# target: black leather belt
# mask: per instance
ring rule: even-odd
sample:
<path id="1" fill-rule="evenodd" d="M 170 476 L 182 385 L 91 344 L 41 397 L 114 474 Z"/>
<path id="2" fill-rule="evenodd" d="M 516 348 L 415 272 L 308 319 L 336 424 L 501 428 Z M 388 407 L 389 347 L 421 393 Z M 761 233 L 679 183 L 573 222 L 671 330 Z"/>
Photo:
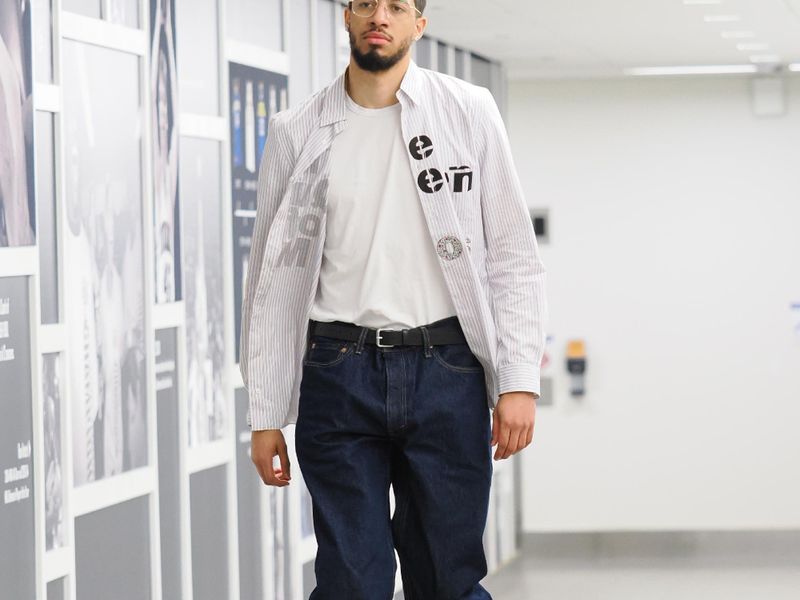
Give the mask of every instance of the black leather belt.
<path id="1" fill-rule="evenodd" d="M 380 328 L 367 328 L 365 343 L 373 344 L 379 347 L 388 347 L 402 345 L 424 345 L 424 338 L 421 327 L 408 329 L 396 330 Z M 430 345 L 468 343 L 456 315 L 424 325 L 428 331 Z M 309 319 L 309 335 L 319 335 L 337 338 L 349 341 L 358 341 L 362 330 L 362 326 L 341 321 L 325 322 Z"/>

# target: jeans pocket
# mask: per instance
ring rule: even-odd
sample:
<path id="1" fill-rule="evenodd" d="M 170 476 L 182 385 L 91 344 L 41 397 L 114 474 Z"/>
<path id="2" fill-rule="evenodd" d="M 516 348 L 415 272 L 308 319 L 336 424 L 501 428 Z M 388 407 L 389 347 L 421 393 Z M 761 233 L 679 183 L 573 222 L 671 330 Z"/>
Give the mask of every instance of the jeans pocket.
<path id="1" fill-rule="evenodd" d="M 314 336 L 309 340 L 305 356 L 303 362 L 304 366 L 324 367 L 328 367 L 336 365 L 343 361 L 345 357 L 352 353 L 355 346 L 355 342 L 325 338 L 321 336 Z"/>
<path id="2" fill-rule="evenodd" d="M 464 373 L 470 373 L 483 371 L 483 367 L 476 355 L 474 354 L 468 345 L 464 344 L 450 344 L 434 345 L 432 349 L 432 353 L 437 362 L 447 369 L 457 372 Z"/>

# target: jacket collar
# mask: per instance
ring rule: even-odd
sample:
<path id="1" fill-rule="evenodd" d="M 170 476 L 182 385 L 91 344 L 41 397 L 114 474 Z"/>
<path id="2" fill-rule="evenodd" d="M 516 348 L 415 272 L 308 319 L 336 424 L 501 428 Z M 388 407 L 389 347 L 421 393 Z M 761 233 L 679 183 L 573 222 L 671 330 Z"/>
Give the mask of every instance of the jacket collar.
<path id="1" fill-rule="evenodd" d="M 345 75 L 349 66 L 325 89 L 324 104 L 320 116 L 320 126 L 325 126 L 338 121 L 346 120 L 346 102 Z M 422 74 L 419 66 L 411 58 L 400 85 L 400 90 L 416 104 L 420 102 L 421 96 Z"/>

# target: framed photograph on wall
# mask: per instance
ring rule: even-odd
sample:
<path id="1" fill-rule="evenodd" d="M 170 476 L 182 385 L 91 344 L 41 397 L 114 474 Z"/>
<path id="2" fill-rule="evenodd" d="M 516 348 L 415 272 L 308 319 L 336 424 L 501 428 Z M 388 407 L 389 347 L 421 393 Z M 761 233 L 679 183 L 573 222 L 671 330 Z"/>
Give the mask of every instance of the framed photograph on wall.
<path id="1" fill-rule="evenodd" d="M 31 4 L 27 2 L 0 2 L 0 247 L 35 245 L 35 199 L 33 138 L 33 120 L 31 26 Z"/>
<path id="2" fill-rule="evenodd" d="M 62 83 L 65 145 L 65 212 L 67 224 L 65 247 L 68 275 L 64 279 L 64 301 L 68 335 L 67 344 L 72 430 L 74 486 L 78 486 L 147 464 L 145 337 L 145 315 L 141 152 L 141 98 L 139 80 L 140 58 L 135 55 L 65 38 L 62 49 L 64 71 L 75 74 Z"/>
<path id="3" fill-rule="evenodd" d="M 182 209 L 184 291 L 185 295 L 186 325 L 188 427 L 188 445 L 194 446 L 219 439 L 225 435 L 229 422 L 228 406 L 223 387 L 225 358 L 224 331 L 224 289 L 223 285 L 221 175 L 222 147 L 220 141 L 183 136 L 180 173 L 183 196 Z"/>
<path id="4" fill-rule="evenodd" d="M 150 0 L 151 69 L 150 76 L 151 95 L 152 166 L 154 187 L 153 192 L 153 229 L 155 269 L 155 302 L 160 303 L 173 302 L 181 299 L 180 215 L 178 177 L 178 135 L 177 120 L 178 116 L 174 0 Z"/>
<path id="5" fill-rule="evenodd" d="M 238 363 L 241 328 L 241 307 L 246 281 L 256 210 L 258 173 L 265 145 L 269 118 L 274 114 L 288 108 L 288 76 L 231 62 L 230 63 L 230 110 L 231 174 L 233 219 L 233 252 L 235 339 L 236 359 Z"/>

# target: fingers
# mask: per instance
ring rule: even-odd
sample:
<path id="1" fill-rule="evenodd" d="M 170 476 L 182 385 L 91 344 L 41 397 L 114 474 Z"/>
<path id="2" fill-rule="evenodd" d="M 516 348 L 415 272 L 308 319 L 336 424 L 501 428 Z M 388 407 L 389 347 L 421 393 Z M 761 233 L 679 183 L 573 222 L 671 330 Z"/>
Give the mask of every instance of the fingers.
<path id="1" fill-rule="evenodd" d="M 516 453 L 521 449 L 520 444 L 520 435 L 524 428 L 515 428 L 517 429 L 512 429 L 509 438 L 509 444 L 507 448 L 507 454 L 501 458 L 506 458 Z"/>
<path id="2" fill-rule="evenodd" d="M 258 441 L 254 438 L 251 442 L 251 459 L 255 466 L 258 474 L 264 484 L 279 487 L 284 487 L 288 485 L 291 478 L 290 473 L 290 464 L 287 449 L 281 435 L 278 440 L 267 443 L 259 439 Z M 280 458 L 280 467 L 273 467 L 273 460 L 276 453 Z"/>
<path id="3" fill-rule="evenodd" d="M 511 425 L 499 424 L 497 420 L 493 425 L 493 432 L 496 426 L 499 430 L 499 434 L 492 435 L 493 444 L 500 443 L 494 455 L 494 460 L 504 459 L 509 457 L 531 444 L 533 433 L 533 426 L 529 425 Z"/>
<path id="4" fill-rule="evenodd" d="M 508 446 L 511 429 L 503 424 L 500 424 L 498 438 L 498 446 L 495 452 L 494 456 L 495 460 L 505 457 L 506 450 Z"/>
<path id="5" fill-rule="evenodd" d="M 279 447 L 278 451 L 280 459 L 280 470 L 281 472 L 279 476 L 282 479 L 286 480 L 288 486 L 288 482 L 291 478 L 290 469 L 290 463 L 286 446 L 284 445 L 281 447 Z"/>
<path id="6" fill-rule="evenodd" d="M 492 426 L 491 447 L 498 443 L 499 425 L 499 420 L 497 414 L 494 414 L 492 418 Z"/>

